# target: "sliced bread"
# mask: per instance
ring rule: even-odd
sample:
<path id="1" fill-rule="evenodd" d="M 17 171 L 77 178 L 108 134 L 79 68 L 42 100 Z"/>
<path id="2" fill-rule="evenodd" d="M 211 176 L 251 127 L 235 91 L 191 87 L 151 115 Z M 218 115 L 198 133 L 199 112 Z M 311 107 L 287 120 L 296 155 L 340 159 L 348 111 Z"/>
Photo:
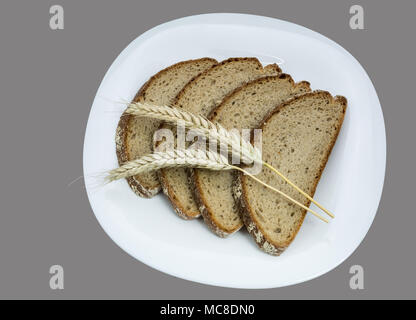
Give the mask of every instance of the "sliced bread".
<path id="1" fill-rule="evenodd" d="M 268 116 L 261 126 L 263 143 L 262 148 L 263 160 L 275 167 L 304 191 L 313 196 L 323 170 L 336 140 L 343 121 L 347 105 L 347 101 L 344 97 L 338 96 L 334 98 L 326 91 L 317 91 L 304 94 L 281 104 Z M 276 193 L 254 181 L 247 176 L 238 174 L 238 181 L 233 185 L 234 195 L 238 200 L 244 223 L 259 247 L 264 251 L 272 255 L 278 255 L 284 251 L 294 239 L 302 224 L 306 211 L 292 203 Z M 306 206 L 310 206 L 310 201 L 295 190 L 268 169 L 264 168 L 256 177 L 286 193 Z"/>
<path id="2" fill-rule="evenodd" d="M 231 58 L 220 63 L 207 70 L 189 82 L 181 91 L 177 96 L 172 107 L 183 109 L 198 115 L 207 116 L 222 100 L 225 96 L 238 87 L 252 80 L 269 75 L 276 75 L 281 73 L 280 68 L 276 65 L 269 65 L 264 68 L 256 58 Z M 185 219 L 191 219 L 199 216 L 200 212 L 193 198 L 193 193 L 189 184 L 186 169 L 182 168 L 171 168 L 169 169 L 162 169 L 158 171 L 161 184 L 164 192 L 171 202 L 176 213 L 181 217 Z M 164 128 L 169 128 L 165 124 Z"/>
<path id="3" fill-rule="evenodd" d="M 160 105 L 169 105 L 184 86 L 193 78 L 202 72 L 216 64 L 216 60 L 209 58 L 200 58 L 202 59 L 191 60 L 180 62 L 160 71 L 149 79 L 141 88 L 133 100 L 136 102 L 145 102 Z M 153 134 L 160 124 L 158 120 L 134 116 L 123 113 L 118 124 L 116 135 L 116 152 L 119 164 L 120 165 L 126 162 L 140 157 L 152 151 L 153 139 Z M 156 172 L 150 172 L 127 178 L 127 181 L 133 191 L 138 195 L 144 197 L 152 197 L 160 191 L 160 185 Z"/>
<path id="4" fill-rule="evenodd" d="M 269 76 L 255 80 L 237 89 L 225 98 L 220 105 L 211 112 L 210 120 L 219 123 L 227 129 L 252 129 L 258 127 L 263 119 L 279 104 L 296 95 L 311 91 L 308 82 L 302 82 L 295 84 L 292 78 L 285 73 L 278 76 Z M 217 235 L 224 237 L 240 229 L 243 225 L 238 208 L 232 194 L 232 185 L 235 173 L 228 171 L 217 172 L 209 170 L 197 169 L 190 169 L 190 180 L 193 184 L 194 196 L 205 222 Z"/>

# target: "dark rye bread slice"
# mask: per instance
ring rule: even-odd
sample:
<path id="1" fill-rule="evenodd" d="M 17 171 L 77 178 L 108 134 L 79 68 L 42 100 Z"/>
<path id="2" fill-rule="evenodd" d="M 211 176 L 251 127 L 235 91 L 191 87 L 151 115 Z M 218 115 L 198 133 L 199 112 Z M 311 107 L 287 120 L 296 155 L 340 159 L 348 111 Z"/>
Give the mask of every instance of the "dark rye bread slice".
<path id="1" fill-rule="evenodd" d="M 209 58 L 200 58 L 202 59 L 191 60 L 180 62 L 162 70 L 153 76 L 144 84 L 136 95 L 133 101 L 138 102 L 145 102 L 160 105 L 169 105 L 183 87 L 193 78 L 202 72 L 216 64 L 216 60 Z M 153 142 L 153 135 L 155 131 L 160 125 L 160 121 L 141 117 L 133 116 L 123 113 L 118 124 L 116 135 L 116 152 L 119 165 L 152 152 Z M 127 178 L 127 181 L 131 188 L 137 195 L 148 198 L 153 196 L 159 192 L 161 188 L 156 172 L 150 172 Z"/>
<path id="2" fill-rule="evenodd" d="M 256 58 L 230 58 L 207 70 L 190 81 L 180 92 L 173 103 L 173 107 L 183 109 L 198 115 L 207 116 L 222 100 L 225 96 L 238 87 L 252 80 L 269 75 L 278 75 L 281 71 L 277 65 L 269 65 L 264 68 Z M 164 192 L 171 202 L 176 213 L 181 217 L 185 219 L 192 219 L 201 215 L 193 197 L 193 193 L 189 184 L 186 169 L 182 168 L 171 168 L 169 169 L 162 169 L 158 171 L 161 184 Z M 170 128 L 166 124 L 164 128 Z"/>
<path id="3" fill-rule="evenodd" d="M 310 91 L 309 82 L 302 82 L 295 84 L 290 75 L 282 74 L 278 76 L 269 76 L 255 80 L 237 89 L 225 98 L 219 106 L 211 112 L 209 119 L 220 124 L 227 129 L 253 129 L 259 126 L 264 118 L 279 104 L 297 95 Z M 189 170 L 190 180 L 193 184 L 194 196 L 204 220 L 213 232 L 222 238 L 239 230 L 243 225 L 238 208 L 232 193 L 232 185 L 235 173 L 228 171 L 214 171 L 201 169 Z"/>
<path id="4" fill-rule="evenodd" d="M 315 91 L 297 97 L 278 106 L 266 119 L 261 126 L 263 142 L 263 160 L 275 167 L 304 191 L 313 196 L 322 173 L 342 125 L 347 105 L 347 99 L 341 96 L 332 97 L 327 91 Z M 238 199 L 244 223 L 259 247 L 264 251 L 272 255 L 280 255 L 294 239 L 301 226 L 307 210 L 302 209 L 271 190 L 264 187 L 247 176 L 238 174 L 238 181 L 234 185 L 234 196 Z M 268 169 L 264 168 L 256 177 L 286 193 L 306 206 L 310 206 L 310 201 L 304 197 Z"/>

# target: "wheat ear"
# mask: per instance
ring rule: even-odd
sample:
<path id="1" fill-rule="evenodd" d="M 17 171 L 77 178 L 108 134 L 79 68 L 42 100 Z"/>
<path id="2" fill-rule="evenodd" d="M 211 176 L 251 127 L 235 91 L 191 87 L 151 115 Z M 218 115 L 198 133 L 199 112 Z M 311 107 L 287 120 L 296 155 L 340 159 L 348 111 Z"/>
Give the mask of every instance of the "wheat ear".
<path id="1" fill-rule="evenodd" d="M 109 172 L 105 180 L 109 182 L 147 172 L 163 168 L 176 167 L 191 167 L 215 170 L 230 170 L 232 169 L 228 162 L 228 159 L 220 154 L 209 151 L 204 151 L 200 149 L 188 149 L 184 150 L 178 149 L 174 149 L 166 152 L 157 152 L 146 155 L 138 159 L 127 162 L 121 166 L 110 171 Z"/>
<path id="2" fill-rule="evenodd" d="M 262 160 L 260 150 L 256 148 L 249 142 L 241 138 L 238 134 L 228 131 L 218 123 L 214 123 L 201 116 L 196 115 L 188 112 L 167 106 L 159 106 L 137 102 L 129 104 L 125 112 L 134 115 L 153 118 L 175 124 L 181 121 L 186 127 L 201 133 L 211 139 L 215 140 L 219 143 L 231 146 L 231 152 L 240 156 L 245 163 L 250 163 L 254 162 L 259 163 L 270 169 L 278 175 L 285 181 L 331 217 L 335 217 L 332 213 L 315 200 L 308 194 L 296 185 L 275 168 Z"/>
<path id="3" fill-rule="evenodd" d="M 198 116 L 188 112 L 167 106 L 157 106 L 136 102 L 129 105 L 125 112 L 133 115 L 158 119 L 169 123 L 176 124 L 180 121 L 184 126 L 204 135 L 211 139 L 216 141 L 221 144 L 226 144 L 231 147 L 231 152 L 241 157 L 244 163 L 250 163 L 255 162 L 262 163 L 260 150 L 256 148 L 249 142 L 241 138 L 239 134 L 234 133 L 227 130 L 218 123 L 214 123 L 201 116 Z"/>
<path id="4" fill-rule="evenodd" d="M 157 170 L 162 168 L 183 167 L 187 167 L 200 168 L 212 170 L 237 170 L 246 174 L 256 181 L 277 193 L 310 212 L 323 221 L 328 223 L 328 221 L 313 210 L 305 206 L 296 200 L 287 195 L 281 191 L 265 183 L 251 174 L 247 171 L 239 167 L 229 164 L 228 159 L 220 154 L 215 152 L 207 151 L 200 149 L 187 149 L 185 150 L 175 149 L 167 152 L 156 152 L 128 162 L 119 167 L 108 172 L 108 174 L 105 179 L 108 182 L 136 175 L 140 173 Z"/>

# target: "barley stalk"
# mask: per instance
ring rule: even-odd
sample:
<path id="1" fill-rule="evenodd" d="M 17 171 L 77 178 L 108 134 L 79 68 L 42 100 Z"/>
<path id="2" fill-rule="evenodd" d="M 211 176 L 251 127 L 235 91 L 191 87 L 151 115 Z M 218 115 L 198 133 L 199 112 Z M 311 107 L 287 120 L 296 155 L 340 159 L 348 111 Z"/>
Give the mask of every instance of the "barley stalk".
<path id="1" fill-rule="evenodd" d="M 220 154 L 209 151 L 205 151 L 198 149 L 189 149 L 185 150 L 175 149 L 164 152 L 157 152 L 146 155 L 138 159 L 127 162 L 120 167 L 109 171 L 109 172 L 105 180 L 109 182 L 147 172 L 157 170 L 162 168 L 183 167 L 190 167 L 214 170 L 228 170 L 233 169 L 228 162 L 228 159 Z"/>
<path id="2" fill-rule="evenodd" d="M 228 159 L 220 154 L 215 152 L 200 150 L 202 149 L 188 149 L 184 150 L 178 149 L 168 151 L 166 152 L 156 152 L 128 162 L 119 167 L 108 172 L 108 174 L 105 179 L 107 182 L 111 182 L 120 179 L 136 175 L 140 173 L 154 171 L 162 168 L 187 167 L 199 168 L 213 170 L 237 170 L 246 174 L 259 183 L 279 194 L 313 214 L 320 219 L 326 222 L 329 222 L 317 213 L 279 190 L 265 183 L 251 174 L 247 171 L 239 167 L 229 164 Z"/>
<path id="3" fill-rule="evenodd" d="M 236 155 L 241 157 L 244 163 L 248 164 L 255 162 L 263 165 L 271 170 L 282 178 L 286 182 L 316 205 L 331 217 L 336 217 L 308 194 L 297 186 L 279 171 L 266 162 L 262 161 L 261 152 L 250 143 L 235 133 L 227 130 L 218 123 L 214 123 L 203 117 L 181 110 L 167 106 L 158 106 L 137 102 L 129 104 L 126 110 L 126 113 L 139 116 L 154 118 L 175 124 L 181 121 L 187 127 L 206 136 L 211 139 L 215 140 L 220 144 L 226 144 L 231 147 L 231 152 Z"/>
<path id="4" fill-rule="evenodd" d="M 158 106 L 136 102 L 129 105 L 125 112 L 133 115 L 153 118 L 174 124 L 176 124 L 180 121 L 184 126 L 204 135 L 211 139 L 216 141 L 221 144 L 226 144 L 231 147 L 231 152 L 241 157 L 244 163 L 251 163 L 255 162 L 262 163 L 260 150 L 256 148 L 249 142 L 241 138 L 239 134 L 227 130 L 218 123 L 214 123 L 203 117 L 181 110 L 167 106 Z"/>

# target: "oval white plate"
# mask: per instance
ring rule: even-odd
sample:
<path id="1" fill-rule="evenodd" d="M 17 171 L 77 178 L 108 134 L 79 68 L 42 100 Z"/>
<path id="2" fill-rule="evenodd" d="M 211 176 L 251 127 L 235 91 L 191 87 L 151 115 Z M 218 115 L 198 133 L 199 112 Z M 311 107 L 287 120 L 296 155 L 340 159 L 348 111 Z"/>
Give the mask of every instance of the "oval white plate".
<path id="1" fill-rule="evenodd" d="M 386 145 L 384 122 L 381 107 L 375 90 L 366 72 L 346 50 L 324 36 L 298 25 L 266 17 L 238 14 L 207 14 L 178 19 L 156 27 L 138 37 L 115 60 L 102 81 L 92 107 L 85 135 L 83 160 L 85 183 L 92 208 L 100 224 L 111 238 L 123 249 L 135 258 L 156 269 L 178 277 L 206 284 L 238 288 L 267 288 L 291 285 L 317 277 L 333 269 L 353 253 L 365 236 L 375 216 L 381 195 L 385 175 Z M 201 221 L 184 221 L 175 215 L 166 199 L 161 194 L 150 200 L 135 196 L 124 180 L 98 188 L 93 174 L 117 167 L 114 137 L 118 120 L 123 108 L 114 101 L 131 100 L 139 88 L 151 75 L 176 62 L 206 56 L 219 60 L 240 56 L 256 56 L 265 64 L 276 62 L 297 81 L 308 80 L 314 89 L 322 89 L 348 97 L 349 105 L 344 124 L 316 192 L 316 199 L 336 214 L 336 218 L 326 225 L 309 214 L 296 239 L 280 257 L 269 256 L 258 249 L 246 232 L 240 232 L 226 239 L 221 239 L 209 231 Z"/>

